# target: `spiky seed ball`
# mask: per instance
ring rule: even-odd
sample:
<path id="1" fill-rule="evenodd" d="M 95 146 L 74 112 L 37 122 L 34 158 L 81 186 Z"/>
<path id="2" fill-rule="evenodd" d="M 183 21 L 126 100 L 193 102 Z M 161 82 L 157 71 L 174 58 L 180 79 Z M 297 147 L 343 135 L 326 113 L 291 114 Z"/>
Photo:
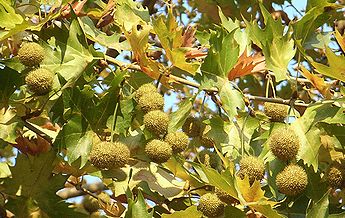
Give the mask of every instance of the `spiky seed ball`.
<path id="1" fill-rule="evenodd" d="M 203 195 L 202 195 L 199 200 L 199 205 L 197 206 L 197 210 L 201 211 L 203 214 L 204 215 L 208 217 L 216 217 L 222 215 L 224 212 L 224 203 L 218 198 L 216 194 L 212 193 L 208 193 Z"/>
<path id="2" fill-rule="evenodd" d="M 215 193 L 219 199 L 223 202 L 227 204 L 231 204 L 239 202 L 238 201 L 238 200 L 234 198 L 226 192 L 216 187 L 215 189 Z"/>
<path id="3" fill-rule="evenodd" d="M 44 95 L 48 93 L 52 90 L 54 77 L 54 74 L 50 71 L 46 69 L 42 68 L 38 68 L 38 69 L 32 71 L 28 73 L 28 74 L 25 78 L 26 85 L 27 85 L 29 90 L 37 95 Z"/>
<path id="4" fill-rule="evenodd" d="M 43 60 L 45 55 L 44 50 L 38 43 L 30 42 L 26 43 L 24 43 L 18 52 L 18 57 L 21 63 L 25 65 L 30 67 L 39 65 Z"/>
<path id="5" fill-rule="evenodd" d="M 341 188 L 345 187 L 345 170 L 344 165 L 342 165 L 338 163 L 335 163 L 331 165 L 326 174 L 327 181 L 330 186 L 334 188 Z"/>
<path id="6" fill-rule="evenodd" d="M 272 135 L 269 142 L 270 148 L 273 154 L 279 159 L 285 161 L 291 160 L 297 156 L 300 147 L 300 143 L 298 138 L 294 131 L 290 128 L 283 128 L 272 134 Z"/>
<path id="7" fill-rule="evenodd" d="M 200 141 L 201 141 L 201 145 L 207 148 L 213 148 L 215 145 L 215 141 L 210 137 L 203 135 L 202 134 Z"/>
<path id="8" fill-rule="evenodd" d="M 295 196 L 303 192 L 305 189 L 308 183 L 308 178 L 306 173 L 304 169 L 297 165 L 291 164 L 284 168 L 284 170 L 279 173 L 278 174 L 276 178 L 276 184 L 280 192 L 289 196 Z"/>
<path id="9" fill-rule="evenodd" d="M 179 153 L 185 150 L 187 147 L 189 143 L 189 139 L 187 135 L 183 132 L 177 132 L 173 133 L 168 133 L 165 137 L 165 141 L 170 144 L 173 150 L 173 153 Z"/>
<path id="10" fill-rule="evenodd" d="M 99 208 L 99 206 L 98 199 L 90 196 L 85 196 L 83 199 L 82 204 L 85 210 L 89 212 L 90 213 L 92 213 L 98 210 Z"/>
<path id="11" fill-rule="evenodd" d="M 183 132 L 184 132 L 190 137 L 196 137 L 200 135 L 202 131 L 202 126 L 203 126 L 201 121 L 197 118 L 192 117 L 188 117 L 182 127 Z"/>
<path id="12" fill-rule="evenodd" d="M 267 116 L 271 118 L 272 121 L 283 121 L 288 115 L 288 106 L 286 105 L 269 102 L 265 102 L 264 105 L 264 112 Z"/>
<path id="13" fill-rule="evenodd" d="M 218 160 L 218 156 L 214 153 L 208 150 L 202 150 L 199 154 L 199 156 L 200 162 L 206 165 L 208 165 L 213 168 L 216 168 L 218 164 L 219 158 Z"/>
<path id="14" fill-rule="evenodd" d="M 138 101 L 139 101 L 140 98 L 145 94 L 150 94 L 155 93 L 157 92 L 157 88 L 151 83 L 146 83 L 148 84 L 144 84 L 137 89 L 135 93 L 135 100 Z"/>
<path id="15" fill-rule="evenodd" d="M 158 135 L 163 134 L 165 134 L 167 131 L 169 122 L 169 118 L 168 114 L 167 114 L 162 111 L 158 110 L 153 110 L 155 111 L 151 111 L 144 115 L 144 117 L 143 121 L 146 129 L 147 129 L 151 132 Z"/>
<path id="16" fill-rule="evenodd" d="M 154 93 L 149 93 L 142 95 L 139 99 L 138 104 L 143 112 L 146 113 L 150 111 L 157 110 L 162 110 L 164 106 L 164 100 L 163 96 L 156 92 L 152 92 Z"/>
<path id="17" fill-rule="evenodd" d="M 172 155 L 172 149 L 170 145 L 166 142 L 159 140 L 155 139 L 151 141 L 145 146 L 145 151 L 147 155 L 153 162 L 160 163 L 166 162 Z"/>
<path id="18" fill-rule="evenodd" d="M 102 143 L 95 144 L 92 148 L 91 152 L 90 153 L 90 160 L 92 164 L 98 168 L 102 169 L 106 169 L 119 168 L 124 166 L 128 163 L 130 156 L 130 151 L 126 145 L 120 142 L 110 143 L 112 142 L 100 142 Z"/>
<path id="19" fill-rule="evenodd" d="M 252 156 L 249 156 L 242 158 L 240 162 L 240 169 L 238 173 L 238 175 L 242 180 L 246 175 L 249 177 L 249 181 L 251 185 L 255 180 L 261 181 L 260 180 L 264 178 L 265 167 L 263 161 L 258 158 L 259 157 Z"/>

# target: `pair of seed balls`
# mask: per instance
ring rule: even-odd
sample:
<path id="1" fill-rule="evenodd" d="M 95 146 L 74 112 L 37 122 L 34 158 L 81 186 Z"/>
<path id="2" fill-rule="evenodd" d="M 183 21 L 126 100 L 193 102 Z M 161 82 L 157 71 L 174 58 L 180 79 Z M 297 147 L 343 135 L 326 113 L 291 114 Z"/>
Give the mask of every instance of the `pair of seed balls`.
<path id="1" fill-rule="evenodd" d="M 44 95 L 48 93 L 52 90 L 53 84 L 54 74 L 50 71 L 46 69 L 42 68 L 35 68 L 31 70 L 25 78 L 25 82 L 27 86 L 30 91 L 37 95 Z M 45 56 L 44 49 L 37 43 L 31 42 L 27 42 L 29 43 L 24 43 L 18 52 L 18 58 L 21 63 L 27 67 L 37 67 L 44 60 Z"/>
<path id="2" fill-rule="evenodd" d="M 166 134 L 168 129 L 169 119 L 168 114 L 163 112 L 164 103 L 164 99 L 162 95 L 158 93 L 157 89 L 152 83 L 148 83 L 139 87 L 135 93 L 135 97 L 134 97 L 142 111 L 145 113 L 144 117 L 144 121 L 145 128 L 155 135 L 159 135 Z"/>
<path id="3" fill-rule="evenodd" d="M 189 143 L 189 139 L 187 135 L 185 133 L 181 132 L 177 132 L 175 133 L 169 133 L 165 136 L 164 141 L 157 139 L 155 139 L 146 144 L 145 148 L 145 152 L 150 159 L 154 162 L 159 163 L 163 163 L 170 159 L 170 157 L 174 154 L 175 154 L 179 153 L 183 151 L 187 148 Z"/>

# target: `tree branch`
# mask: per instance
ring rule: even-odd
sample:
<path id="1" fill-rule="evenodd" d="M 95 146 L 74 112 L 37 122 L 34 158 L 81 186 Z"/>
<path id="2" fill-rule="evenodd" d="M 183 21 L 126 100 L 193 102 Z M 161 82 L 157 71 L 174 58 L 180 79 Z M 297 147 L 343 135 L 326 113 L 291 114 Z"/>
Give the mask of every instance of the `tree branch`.
<path id="1" fill-rule="evenodd" d="M 291 105 L 291 104 L 295 106 L 308 107 L 308 104 L 297 102 L 295 102 L 295 100 L 288 99 L 290 100 L 279 99 L 273 98 L 267 98 L 259 96 L 253 96 L 248 94 L 244 94 L 244 97 L 250 100 L 257 101 L 271 102 L 280 104 Z M 172 82 L 186 85 L 190 86 L 194 88 L 199 88 L 200 84 L 197 83 L 171 74 L 166 77 L 169 77 L 172 81 Z M 132 69 L 132 70 L 141 71 L 141 70 L 140 66 L 132 64 L 127 64 L 121 61 L 119 61 L 113 58 L 106 56 L 106 60 L 107 60 L 121 68 Z M 213 88 L 209 89 L 203 89 L 204 91 L 209 92 L 218 92 L 218 88 Z M 302 81 L 305 82 L 307 81 Z"/>
<path id="2" fill-rule="evenodd" d="M 34 132 L 47 141 L 52 145 L 52 138 L 39 129 L 34 126 L 30 123 L 28 122 L 24 119 L 22 119 L 24 126 L 30 130 Z"/>

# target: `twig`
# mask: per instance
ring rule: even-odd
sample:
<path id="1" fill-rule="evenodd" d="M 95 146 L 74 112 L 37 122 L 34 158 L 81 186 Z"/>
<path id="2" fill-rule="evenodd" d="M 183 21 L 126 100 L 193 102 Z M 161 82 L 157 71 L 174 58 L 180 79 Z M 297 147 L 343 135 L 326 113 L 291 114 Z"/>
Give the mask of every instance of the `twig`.
<path id="1" fill-rule="evenodd" d="M 282 104 L 291 105 L 293 102 L 293 105 L 298 106 L 304 107 L 308 107 L 308 104 L 296 102 L 294 101 L 281 99 L 271 98 L 267 98 L 259 96 L 253 96 L 248 94 L 244 94 L 244 97 L 250 100 L 258 101 L 271 102 Z M 166 76 L 171 79 L 172 82 L 187 85 L 195 88 L 199 88 L 200 86 L 201 85 L 197 83 L 171 74 Z M 106 59 L 116 65 L 117 65 L 122 68 L 125 67 L 128 69 L 137 70 L 137 71 L 141 71 L 141 70 L 140 66 L 131 64 L 127 64 L 110 57 L 106 56 Z M 203 89 L 204 91 L 209 92 L 216 92 L 220 91 L 217 88 L 213 87 L 214 88 L 207 89 Z"/>
<path id="2" fill-rule="evenodd" d="M 54 138 L 52 138 L 48 135 L 46 134 L 42 131 L 37 128 L 30 123 L 28 122 L 24 119 L 22 119 L 23 122 L 25 127 L 34 132 L 47 141 L 52 145 L 52 139 Z"/>

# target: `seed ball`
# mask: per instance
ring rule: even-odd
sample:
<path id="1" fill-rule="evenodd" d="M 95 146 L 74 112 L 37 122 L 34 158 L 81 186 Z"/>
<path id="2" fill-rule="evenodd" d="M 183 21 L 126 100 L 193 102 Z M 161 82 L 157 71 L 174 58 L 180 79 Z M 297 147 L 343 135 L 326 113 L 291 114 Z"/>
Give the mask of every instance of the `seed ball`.
<path id="1" fill-rule="evenodd" d="M 148 94 L 157 93 L 157 88 L 151 83 L 146 83 L 148 84 L 144 84 L 137 89 L 135 93 L 135 101 L 136 99 L 137 103 L 144 94 Z"/>
<path id="2" fill-rule="evenodd" d="M 90 160 L 92 164 L 98 168 L 103 169 L 108 169 L 119 168 L 124 166 L 128 163 L 130 156 L 130 151 L 126 145 L 120 142 L 110 143 L 112 142 L 100 142 L 102 143 L 95 144 L 92 148 L 91 152 L 90 153 Z"/>
<path id="3" fill-rule="evenodd" d="M 99 208 L 99 206 L 98 199 L 90 196 L 85 196 L 83 199 L 82 204 L 85 210 L 89 212 L 90 213 L 92 213 L 98 210 Z"/>
<path id="4" fill-rule="evenodd" d="M 239 203 L 238 202 L 238 200 L 233 197 L 226 192 L 216 187 L 215 190 L 215 192 L 218 198 L 223 202 L 227 204 Z"/>
<path id="5" fill-rule="evenodd" d="M 279 173 L 278 174 L 276 178 L 276 184 L 278 188 L 279 191 L 284 194 L 290 196 L 295 196 L 303 192 L 307 186 L 308 182 L 308 178 L 306 173 L 304 169 L 297 165 L 291 164 L 284 168 L 284 170 Z"/>
<path id="6" fill-rule="evenodd" d="M 147 155 L 153 162 L 158 163 L 163 163 L 170 159 L 170 158 L 172 155 L 172 150 L 171 146 L 167 143 L 163 141 L 155 139 L 151 141 L 145 146 L 145 151 Z"/>
<path id="7" fill-rule="evenodd" d="M 171 145 L 174 154 L 179 153 L 183 151 L 188 147 L 189 143 L 189 139 L 187 135 L 183 132 L 176 132 L 174 133 L 168 133 L 165 138 L 165 141 Z"/>
<path id="8" fill-rule="evenodd" d="M 43 60 L 45 56 L 45 53 L 43 48 L 37 43 L 31 42 L 27 42 L 29 43 L 23 43 L 22 47 L 19 49 L 18 53 L 18 57 L 20 61 L 23 65 L 28 66 L 30 67 L 39 65 Z"/>
<path id="9" fill-rule="evenodd" d="M 29 90 L 35 94 L 41 96 L 39 95 L 44 95 L 49 93 L 52 89 L 53 85 L 54 75 L 51 71 L 42 68 L 38 68 L 38 69 L 32 71 L 28 73 L 28 74 L 25 78 L 26 85 L 27 85 Z"/>
<path id="10" fill-rule="evenodd" d="M 163 96 L 156 92 L 152 92 L 154 93 L 149 93 L 142 95 L 139 99 L 138 104 L 143 112 L 146 113 L 150 111 L 157 110 L 162 110 L 164 106 L 164 100 Z"/>
<path id="11" fill-rule="evenodd" d="M 293 130 L 289 128 L 283 128 L 279 130 L 281 131 L 277 131 L 274 133 L 272 135 L 269 142 L 270 148 L 273 154 L 279 159 L 285 161 L 291 160 L 296 157 L 298 153 L 300 145 L 299 139 Z"/>
<path id="12" fill-rule="evenodd" d="M 333 188 L 341 188 L 345 187 L 345 170 L 344 165 L 339 164 L 339 163 L 336 162 L 331 165 L 326 174 L 327 181 L 329 185 Z"/>
<path id="13" fill-rule="evenodd" d="M 203 214 L 204 215 L 208 217 L 216 217 L 222 215 L 224 212 L 224 203 L 218 198 L 216 194 L 212 193 L 208 193 L 201 196 L 199 201 L 199 205 L 197 206 L 197 210 L 201 211 Z"/>
<path id="14" fill-rule="evenodd" d="M 239 170 L 238 175 L 241 179 L 245 179 L 243 178 L 248 175 L 250 184 L 251 184 L 256 180 L 260 181 L 261 180 L 264 178 L 265 167 L 263 161 L 258 158 L 254 156 L 249 156 L 242 158 L 240 162 L 240 170 Z"/>
<path id="15" fill-rule="evenodd" d="M 264 113 L 273 121 L 283 121 L 288 115 L 288 108 L 290 108 L 286 105 L 269 102 L 265 102 L 264 105 Z"/>
<path id="16" fill-rule="evenodd" d="M 199 158 L 200 162 L 213 168 L 216 168 L 218 166 L 219 158 L 218 160 L 218 155 L 208 150 L 202 150 L 199 154 Z"/>
<path id="17" fill-rule="evenodd" d="M 205 135 L 202 135 L 200 141 L 201 141 L 201 145 L 207 148 L 213 148 L 215 146 L 215 142 L 212 138 Z"/>
<path id="18" fill-rule="evenodd" d="M 183 132 L 184 132 L 190 137 L 196 137 L 200 136 L 201 133 L 203 129 L 203 125 L 201 121 L 197 118 L 192 117 L 188 117 L 182 127 Z"/>
<path id="19" fill-rule="evenodd" d="M 144 115 L 144 117 L 143 121 L 146 129 L 150 131 L 150 132 L 158 135 L 163 134 L 165 134 L 167 131 L 168 130 L 169 118 L 168 114 L 165 113 L 159 110 L 154 110 L 156 111 L 151 111 Z"/>

